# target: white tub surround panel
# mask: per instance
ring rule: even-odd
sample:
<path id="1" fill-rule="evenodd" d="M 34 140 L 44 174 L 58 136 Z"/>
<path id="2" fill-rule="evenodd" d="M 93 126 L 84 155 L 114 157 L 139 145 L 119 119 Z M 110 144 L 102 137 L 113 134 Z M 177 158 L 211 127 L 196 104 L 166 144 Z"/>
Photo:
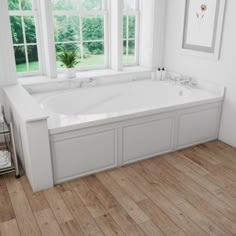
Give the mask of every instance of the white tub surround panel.
<path id="1" fill-rule="evenodd" d="M 224 96 L 224 89 L 216 86 L 205 86 L 210 89 L 193 88 L 166 81 L 158 81 L 144 80 L 125 83 L 109 84 L 92 87 L 86 87 L 67 90 L 50 92 L 42 94 L 34 94 L 35 99 L 40 103 L 42 108 L 49 114 L 48 122 L 52 155 L 54 182 L 59 183 L 75 178 L 119 166 L 179 149 L 218 138 L 218 134 L 221 110 Z"/>
<path id="2" fill-rule="evenodd" d="M 117 137 L 116 130 L 107 126 L 102 128 L 101 127 L 97 127 L 93 129 L 79 130 L 75 130 L 74 132 L 55 135 L 51 135 L 50 139 L 51 139 L 52 158 L 53 166 L 53 171 L 55 183 L 63 182 L 75 178 L 75 177 L 87 175 L 107 169 L 113 168 L 117 166 Z"/>
<path id="3" fill-rule="evenodd" d="M 74 127 L 71 131 L 52 134 L 50 135 L 52 154 L 54 181 L 59 183 L 80 177 L 96 173 L 104 170 L 131 163 L 156 156 L 186 147 L 216 139 L 218 138 L 218 134 L 222 102 L 217 102 L 212 104 L 202 105 L 189 109 L 182 109 L 162 114 L 137 117 L 132 119 L 125 119 L 119 122 L 114 122 L 107 124 L 77 129 Z M 189 124 L 192 124 L 191 129 Z M 198 119 L 195 118 L 196 114 Z"/>
<path id="4" fill-rule="evenodd" d="M 18 153 L 24 166 L 25 171 L 31 185 L 34 191 L 38 191 L 42 189 L 48 188 L 53 186 L 53 182 L 52 169 L 50 148 L 47 121 L 47 114 L 42 111 L 39 105 L 35 101 L 28 93 L 25 89 L 18 85 L 17 85 L 4 88 L 6 99 L 14 124 L 18 139 L 17 140 Z"/>
<path id="5" fill-rule="evenodd" d="M 123 136 L 122 138 L 123 144 L 122 143 L 123 156 L 122 154 L 124 164 L 132 162 L 137 159 L 141 159 L 146 156 L 151 157 L 155 156 L 157 154 L 170 151 L 172 150 L 172 142 L 174 119 L 171 117 L 167 116 L 156 118 L 152 121 L 145 121 L 145 123 L 139 123 L 126 126 L 122 129 Z"/>
<path id="6" fill-rule="evenodd" d="M 37 120 L 39 121 L 27 122 L 21 125 L 21 135 L 23 151 L 25 164 L 25 171 L 28 178 L 32 187 L 33 191 L 38 191 L 52 187 L 54 185 L 52 173 L 51 155 L 50 152 L 49 138 L 47 130 L 47 124 L 46 120 Z"/>
<path id="7" fill-rule="evenodd" d="M 203 108 L 199 108 L 187 110 L 181 113 L 179 117 L 179 125 L 178 123 L 179 129 L 177 143 L 177 149 L 181 149 L 197 143 L 214 139 L 218 137 L 220 117 L 221 117 L 221 107 L 217 103 L 210 106 L 206 106 Z"/>

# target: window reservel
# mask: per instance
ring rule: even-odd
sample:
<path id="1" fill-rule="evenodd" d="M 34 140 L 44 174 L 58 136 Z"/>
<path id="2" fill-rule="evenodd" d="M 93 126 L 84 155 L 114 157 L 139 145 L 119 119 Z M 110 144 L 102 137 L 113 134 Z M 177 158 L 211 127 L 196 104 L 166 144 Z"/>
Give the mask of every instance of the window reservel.
<path id="1" fill-rule="evenodd" d="M 40 60 L 41 58 L 39 54 L 39 41 L 37 31 L 38 13 L 36 5 L 34 0 L 9 0 L 8 3 L 10 19 L 12 35 L 13 44 L 15 56 L 16 66 L 17 72 L 40 72 L 41 70 Z"/>
<path id="2" fill-rule="evenodd" d="M 105 66 L 106 62 L 107 49 L 105 46 L 107 43 L 105 39 L 106 17 L 106 10 L 105 12 L 106 5 L 104 1 L 100 0 L 84 0 L 80 1 L 76 0 L 54 0 L 53 3 L 54 37 L 57 57 L 61 53 L 62 49 L 72 50 L 76 49 L 78 54 L 79 60 L 80 62 L 77 67 L 94 67 Z M 61 63 L 58 60 L 57 65 L 58 68 L 62 67 Z"/>
<path id="3" fill-rule="evenodd" d="M 138 34 L 139 30 L 138 26 L 139 18 L 139 1 L 137 0 L 124 0 L 123 5 L 124 9 L 123 12 L 123 64 L 125 65 L 129 65 L 138 64 Z"/>

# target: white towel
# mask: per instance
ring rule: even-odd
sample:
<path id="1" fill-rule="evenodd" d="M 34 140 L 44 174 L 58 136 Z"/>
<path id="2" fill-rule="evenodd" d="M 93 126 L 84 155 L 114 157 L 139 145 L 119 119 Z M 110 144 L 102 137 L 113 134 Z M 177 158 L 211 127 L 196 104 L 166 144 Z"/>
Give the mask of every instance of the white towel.
<path id="1" fill-rule="evenodd" d="M 7 151 L 0 151 L 0 168 L 4 168 L 12 166 L 11 165 L 11 156 L 9 152 Z"/>
<path id="2" fill-rule="evenodd" d="M 4 121 L 3 114 L 1 112 L 0 117 L 0 123 L 3 123 Z"/>
<path id="3" fill-rule="evenodd" d="M 11 167 L 11 159 L 9 162 L 4 165 L 0 165 L 0 172 L 2 168 L 3 169 Z"/>
<path id="4" fill-rule="evenodd" d="M 8 152 L 9 151 L 3 150 L 5 151 L 1 150 L 0 151 L 0 159 L 2 157 L 6 157 Z"/>
<path id="5" fill-rule="evenodd" d="M 6 156 L 4 157 L 0 157 L 0 165 L 8 162 L 8 158 Z"/>

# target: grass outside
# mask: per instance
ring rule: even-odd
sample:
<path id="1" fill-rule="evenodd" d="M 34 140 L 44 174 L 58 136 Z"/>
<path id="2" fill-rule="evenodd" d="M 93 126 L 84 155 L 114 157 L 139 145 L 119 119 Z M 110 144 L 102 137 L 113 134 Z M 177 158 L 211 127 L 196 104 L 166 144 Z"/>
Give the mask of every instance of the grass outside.
<path id="1" fill-rule="evenodd" d="M 29 65 L 29 71 L 31 72 L 40 70 L 39 69 L 39 62 L 30 62 Z M 27 67 L 26 63 L 22 63 L 24 64 L 17 64 L 16 67 L 17 72 L 27 72 L 28 70 L 27 71 Z"/>
<path id="2" fill-rule="evenodd" d="M 91 56 L 83 60 L 82 59 L 77 68 L 82 67 L 96 65 L 103 65 L 104 63 L 104 55 L 91 55 Z M 29 65 L 29 70 L 31 72 L 38 71 L 39 69 L 39 63 L 37 62 L 30 62 Z M 16 67 L 17 72 L 26 72 L 28 71 L 27 68 L 26 63 L 22 63 L 24 64 L 17 64 Z M 133 63 L 135 59 L 133 55 L 129 55 L 128 57 L 123 58 L 123 62 L 126 64 L 128 64 Z M 65 67 L 60 65 L 63 64 L 59 61 L 57 61 L 57 66 L 58 68 L 62 68 Z"/>
<path id="3" fill-rule="evenodd" d="M 123 60 L 122 60 L 125 65 L 134 64 L 135 62 L 135 55 L 127 55 L 123 54 Z"/>
<path id="4" fill-rule="evenodd" d="M 80 62 L 77 67 L 80 68 L 78 67 L 83 67 L 95 65 L 104 65 L 104 55 L 92 55 L 87 58 L 82 60 L 80 60 Z M 57 67 L 59 68 L 61 68 L 66 67 L 59 61 L 57 61 Z"/>

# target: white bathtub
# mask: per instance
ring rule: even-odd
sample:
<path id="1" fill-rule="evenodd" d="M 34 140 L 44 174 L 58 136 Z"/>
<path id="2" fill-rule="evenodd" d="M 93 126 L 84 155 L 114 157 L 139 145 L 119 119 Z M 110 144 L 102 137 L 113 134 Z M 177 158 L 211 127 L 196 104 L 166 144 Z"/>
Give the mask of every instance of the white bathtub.
<path id="1" fill-rule="evenodd" d="M 211 92 L 207 90 L 177 85 L 172 82 L 166 82 L 145 80 L 140 81 L 67 90 L 33 95 L 45 111 L 49 114 L 48 125 L 50 136 L 54 182 L 59 183 L 64 181 L 140 160 L 214 139 L 218 138 L 218 133 L 223 96 L 219 91 Z"/>
<path id="2" fill-rule="evenodd" d="M 197 89 L 185 86 L 180 86 L 170 82 L 153 81 L 147 80 L 145 81 L 138 81 L 113 85 L 82 88 L 38 94 L 34 95 L 34 96 L 41 105 L 42 108 L 49 114 L 49 118 L 48 122 L 50 133 L 54 134 L 76 128 L 82 128 L 110 122 L 118 121 L 129 118 L 133 118 L 145 115 L 155 114 L 182 108 L 190 107 L 196 105 L 205 104 L 210 102 L 223 100 L 221 94 L 210 93 L 201 89 Z"/>

